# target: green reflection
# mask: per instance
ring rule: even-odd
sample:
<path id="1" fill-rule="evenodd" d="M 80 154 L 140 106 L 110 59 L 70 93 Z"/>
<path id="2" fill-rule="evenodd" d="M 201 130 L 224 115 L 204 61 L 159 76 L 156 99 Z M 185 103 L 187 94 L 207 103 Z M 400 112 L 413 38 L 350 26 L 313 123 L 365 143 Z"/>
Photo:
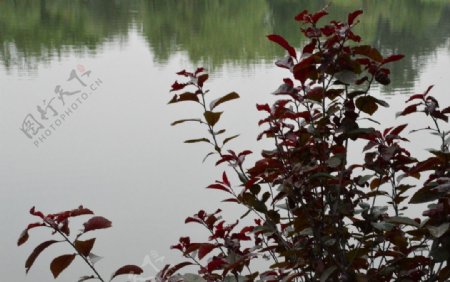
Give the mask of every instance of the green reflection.
<path id="1" fill-rule="evenodd" d="M 282 34 L 298 47 L 302 44 L 298 27 L 292 19 L 301 9 L 318 10 L 326 4 L 328 0 L 176 0 L 77 0 L 1 0 L 0 5 L 0 60 L 6 69 L 15 68 L 30 69 L 36 64 L 48 62 L 54 58 L 72 53 L 90 53 L 95 55 L 108 42 L 125 41 L 131 29 L 138 31 L 147 41 L 157 63 L 165 64 L 175 52 L 184 52 L 195 66 L 201 64 L 213 69 L 229 64 L 247 67 L 263 62 L 270 62 L 283 55 L 283 50 L 267 41 L 265 35 L 272 33 Z M 412 87 L 424 63 L 432 57 L 438 48 L 446 46 L 450 28 L 450 3 L 446 0 L 334 0 L 330 9 L 332 18 L 345 19 L 348 11 L 363 8 L 365 13 L 357 29 L 366 41 L 377 46 L 385 53 L 400 52 L 405 54 L 406 58 L 393 67 L 393 88 L 406 90 Z"/>

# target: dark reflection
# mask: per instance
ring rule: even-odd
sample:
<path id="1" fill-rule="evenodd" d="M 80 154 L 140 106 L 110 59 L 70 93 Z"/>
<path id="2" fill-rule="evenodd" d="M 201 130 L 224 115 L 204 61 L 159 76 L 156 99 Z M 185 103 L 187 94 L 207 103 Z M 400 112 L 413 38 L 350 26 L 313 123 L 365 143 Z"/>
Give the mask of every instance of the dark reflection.
<path id="1" fill-rule="evenodd" d="M 156 61 L 162 65 L 177 51 L 185 52 L 194 65 L 202 64 L 214 69 L 226 64 L 231 64 L 245 67 L 264 62 L 272 61 L 283 54 L 283 50 L 266 41 L 265 35 L 272 33 L 282 34 L 298 47 L 302 44 L 297 25 L 292 19 L 297 12 L 303 9 L 318 10 L 330 1 L 320 0 L 254 0 L 250 1 L 234 0 L 221 1 L 217 0 L 99 0 L 95 1 L 53 0 L 2 0 L 0 4 L 0 60 L 6 69 L 15 68 L 30 69 L 34 64 L 45 62 L 68 53 L 97 53 L 106 41 L 125 40 L 131 29 L 137 30 L 147 41 Z M 439 47 L 448 46 L 450 23 L 450 3 L 446 0 L 362 0 L 358 1 L 334 0 L 331 8 L 332 18 L 345 19 L 348 12 L 362 7 L 366 12 L 358 29 L 368 43 L 376 45 L 386 54 L 399 51 L 407 57 L 393 68 L 393 88 L 406 90 L 412 88 L 424 62 L 434 55 Z"/>

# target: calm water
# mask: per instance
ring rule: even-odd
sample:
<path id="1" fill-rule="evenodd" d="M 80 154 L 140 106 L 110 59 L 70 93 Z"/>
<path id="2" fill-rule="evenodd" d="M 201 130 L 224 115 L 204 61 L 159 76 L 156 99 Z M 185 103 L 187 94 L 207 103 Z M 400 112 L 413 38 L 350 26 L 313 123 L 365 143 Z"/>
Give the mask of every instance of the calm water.
<path id="1" fill-rule="evenodd" d="M 273 33 L 282 34 L 298 47 L 302 45 L 293 16 L 302 9 L 317 10 L 329 1 L 260 0 L 244 1 L 238 0 L 80 1 L 14 1 L 2 0 L 0 5 L 0 125 L 2 136 L 0 143 L 0 247 L 0 277 L 12 281 L 52 281 L 48 266 L 51 257 L 69 251 L 62 246 L 46 250 L 26 278 L 23 265 L 31 249 L 46 236 L 44 232 L 33 232 L 30 240 L 24 247 L 18 248 L 14 244 L 23 227 L 33 219 L 26 213 L 32 205 L 49 212 L 75 207 L 82 204 L 111 219 L 114 227 L 96 234 L 99 239 L 93 252 L 105 257 L 97 266 L 107 275 L 123 263 L 145 264 L 146 274 L 151 276 L 166 263 L 180 261 L 177 253 L 168 249 L 181 235 L 192 234 L 196 237 L 205 235 L 195 227 L 183 225 L 184 218 L 200 209 L 213 210 L 224 195 L 203 189 L 221 173 L 223 168 L 216 169 L 209 163 L 201 164 L 202 156 L 208 152 L 203 145 L 182 145 L 182 140 L 201 136 L 201 129 L 193 127 L 170 128 L 169 123 L 175 119 L 195 116 L 194 109 L 181 106 L 165 106 L 170 97 L 168 91 L 177 70 L 203 65 L 211 71 L 211 91 L 222 95 L 234 90 L 242 94 L 241 102 L 229 104 L 222 123 L 233 133 L 244 133 L 234 145 L 236 149 L 251 148 L 255 151 L 269 144 L 263 143 L 256 148 L 251 146 L 258 132 L 255 125 L 259 117 L 254 108 L 255 103 L 265 101 L 286 73 L 275 69 L 272 62 L 283 55 L 283 50 L 266 41 L 265 35 Z M 405 95 L 424 90 L 430 84 L 435 84 L 434 94 L 448 103 L 450 52 L 450 2 L 446 0 L 335 0 L 331 10 L 333 17 L 344 18 L 347 12 L 362 7 L 365 11 L 358 29 L 368 43 L 376 45 L 386 54 L 399 52 L 407 56 L 392 69 L 392 85 L 374 91 L 386 97 L 391 105 L 391 112 L 377 118 L 386 124 L 399 123 L 393 117 L 403 104 Z M 29 138 L 20 129 L 25 119 L 48 128 L 54 125 L 46 139 Z M 81 263 L 75 263 L 73 268 L 62 274 L 60 281 L 76 281 L 77 275 L 89 272 Z M 56 87 L 62 91 L 82 91 L 74 96 L 65 96 L 65 105 L 54 99 Z M 55 106 L 48 110 L 48 120 L 41 120 L 39 110 L 50 104 Z M 61 123 L 53 124 L 53 111 L 67 116 Z M 420 139 L 413 146 L 429 147 L 429 141 Z M 240 210 L 226 214 L 230 219 L 241 214 Z M 414 119 L 413 124 L 419 126 L 422 121 Z M 79 106 L 69 109 L 74 102 Z"/>

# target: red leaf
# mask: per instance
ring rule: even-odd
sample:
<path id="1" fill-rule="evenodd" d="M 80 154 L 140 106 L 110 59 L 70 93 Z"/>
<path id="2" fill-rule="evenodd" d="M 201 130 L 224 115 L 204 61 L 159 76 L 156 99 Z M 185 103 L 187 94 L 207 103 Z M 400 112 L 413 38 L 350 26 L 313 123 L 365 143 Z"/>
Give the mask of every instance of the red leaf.
<path id="1" fill-rule="evenodd" d="M 393 130 L 392 129 L 392 133 L 391 131 L 390 134 L 395 135 L 397 135 L 403 131 L 407 126 L 407 124 L 403 124 L 397 127 Z"/>
<path id="2" fill-rule="evenodd" d="M 231 185 L 225 172 L 223 172 L 222 179 L 223 183 L 228 187 L 231 187 Z"/>
<path id="3" fill-rule="evenodd" d="M 400 60 L 404 57 L 404 55 L 398 54 L 394 55 L 392 55 L 384 59 L 383 60 L 383 64 L 388 64 L 386 63 L 394 62 Z"/>
<path id="4" fill-rule="evenodd" d="M 37 223 L 33 223 L 28 225 L 26 229 L 23 231 L 19 237 L 17 244 L 19 246 L 23 244 L 27 241 L 29 237 L 28 230 L 30 230 L 30 229 L 42 226 L 46 226 L 45 225 L 44 223 L 39 223 L 39 222 Z"/>
<path id="5" fill-rule="evenodd" d="M 205 69 L 202 67 L 200 67 L 196 69 L 195 74 L 196 75 L 199 73 L 203 72 Z"/>
<path id="6" fill-rule="evenodd" d="M 169 91 L 176 91 L 182 89 L 188 85 L 185 83 L 181 83 L 181 84 L 176 81 L 172 84 L 171 88 L 173 88 Z"/>
<path id="7" fill-rule="evenodd" d="M 308 54 L 312 54 L 315 49 L 315 48 L 317 44 L 317 39 L 312 39 L 310 43 L 305 46 L 302 51 L 302 55 Z M 293 86 L 292 84 L 291 86 Z"/>
<path id="8" fill-rule="evenodd" d="M 193 222 L 200 223 L 201 225 L 202 221 L 200 219 L 192 217 L 187 217 L 185 221 L 185 223 L 188 223 Z"/>
<path id="9" fill-rule="evenodd" d="M 202 245 L 199 249 L 198 253 L 198 257 L 200 260 L 204 257 L 214 249 L 217 247 L 215 244 L 214 244 L 204 243 L 206 244 L 202 244 Z"/>
<path id="10" fill-rule="evenodd" d="M 229 189 L 224 186 L 220 184 L 212 184 L 206 187 L 210 189 L 215 189 L 225 191 L 229 193 L 231 193 Z"/>
<path id="11" fill-rule="evenodd" d="M 176 73 L 178 75 L 180 75 L 188 77 L 192 77 L 193 75 L 193 74 L 184 70 L 181 71 Z"/>
<path id="12" fill-rule="evenodd" d="M 37 257 L 39 256 L 41 252 L 51 245 L 55 243 L 60 242 L 55 240 L 49 240 L 51 241 L 46 241 L 42 243 L 35 248 L 27 259 L 25 265 L 26 270 L 27 274 L 28 272 L 32 266 Z"/>
<path id="13" fill-rule="evenodd" d="M 296 58 L 296 52 L 294 48 L 281 36 L 273 34 L 274 35 L 267 35 L 268 39 L 278 44 L 288 51 L 289 55 L 292 57 Z"/>
<path id="14" fill-rule="evenodd" d="M 238 157 L 245 156 L 253 153 L 251 152 L 253 151 L 247 150 L 245 150 L 241 152 L 238 154 Z"/>
<path id="15" fill-rule="evenodd" d="M 163 278 L 169 278 L 175 273 L 182 268 L 189 265 L 190 265 L 194 264 L 190 262 L 183 262 L 174 266 L 169 269 L 168 269 Z"/>
<path id="16" fill-rule="evenodd" d="M 78 240 L 77 239 L 74 243 L 74 245 L 77 251 L 81 254 L 86 257 L 89 256 L 90 253 L 94 245 L 96 239 L 94 238 L 84 241 Z"/>
<path id="17" fill-rule="evenodd" d="M 219 269 L 219 268 L 227 263 L 224 259 L 216 257 L 214 257 L 212 261 L 208 263 L 207 268 L 209 272 L 212 272 L 214 270 Z"/>
<path id="18" fill-rule="evenodd" d="M 84 206 L 79 206 L 79 208 L 77 209 L 72 210 L 70 216 L 73 217 L 84 215 L 94 214 L 91 210 L 83 207 Z"/>
<path id="19" fill-rule="evenodd" d="M 235 198 L 229 198 L 221 201 L 224 202 L 232 202 L 239 203 L 239 201 Z"/>
<path id="20" fill-rule="evenodd" d="M 143 271 L 141 267 L 134 265 L 125 265 L 120 268 L 115 272 L 113 273 L 111 278 L 110 281 L 114 279 L 116 277 L 120 275 L 130 274 L 134 275 L 138 275 L 143 273 Z"/>
<path id="21" fill-rule="evenodd" d="M 407 103 L 411 101 L 416 99 L 420 99 L 423 100 L 425 96 L 424 94 L 416 94 L 411 96 L 410 96 L 408 100 L 405 102 Z"/>
<path id="22" fill-rule="evenodd" d="M 84 228 L 84 232 L 86 232 L 99 229 L 103 229 L 111 227 L 112 225 L 111 221 L 103 217 L 99 216 L 94 216 L 96 217 L 93 217 L 83 224 Z"/>
<path id="23" fill-rule="evenodd" d="M 256 106 L 258 111 L 265 111 L 269 113 L 271 113 L 271 110 L 269 105 L 267 104 L 261 105 L 263 104 L 257 104 Z"/>
<path id="24" fill-rule="evenodd" d="M 353 12 L 348 15 L 348 25 L 352 26 L 351 25 L 355 22 L 354 21 L 359 15 L 363 14 L 363 11 L 362 10 L 358 10 Z"/>
<path id="25" fill-rule="evenodd" d="M 417 112 L 417 106 L 421 104 L 419 103 L 415 104 L 414 104 L 407 107 L 401 112 L 396 115 L 398 116 L 404 116 L 414 112 Z"/>
<path id="26" fill-rule="evenodd" d="M 43 219 L 44 219 L 44 216 L 42 212 L 38 211 L 36 211 L 34 205 L 30 210 L 30 214 L 35 215 L 33 216 L 37 216 Z"/>
<path id="27" fill-rule="evenodd" d="M 50 267 L 52 273 L 55 279 L 56 278 L 57 278 L 62 271 L 69 266 L 76 256 L 75 254 L 66 254 L 68 255 L 63 255 L 56 258 L 51 262 Z"/>
<path id="28" fill-rule="evenodd" d="M 429 92 L 434 86 L 435 85 L 430 85 L 427 89 L 424 94 L 425 97 Z"/>
<path id="29" fill-rule="evenodd" d="M 197 84 L 201 87 L 202 87 L 204 83 L 208 78 L 209 77 L 208 74 L 202 74 L 204 75 L 200 75 L 198 78 L 198 80 Z"/>
<path id="30" fill-rule="evenodd" d="M 322 10 L 312 15 L 311 19 L 313 23 L 317 23 L 322 17 L 328 15 L 328 12 L 324 11 L 326 10 Z"/>
<path id="31" fill-rule="evenodd" d="M 309 17 L 310 16 L 308 12 L 308 10 L 305 10 L 303 11 L 297 15 L 295 16 L 295 20 L 297 21 L 301 21 L 305 22 Z"/>

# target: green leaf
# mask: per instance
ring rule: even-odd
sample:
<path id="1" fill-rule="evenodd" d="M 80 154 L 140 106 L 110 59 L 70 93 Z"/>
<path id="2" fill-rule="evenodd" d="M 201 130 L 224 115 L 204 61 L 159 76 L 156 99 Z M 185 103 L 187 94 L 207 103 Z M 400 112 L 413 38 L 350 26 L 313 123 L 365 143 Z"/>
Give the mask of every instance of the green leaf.
<path id="1" fill-rule="evenodd" d="M 432 188 L 428 186 L 425 186 L 417 191 L 412 197 L 409 202 L 415 204 L 424 203 L 436 200 L 440 198 L 441 194 L 441 193 L 432 190 Z"/>
<path id="2" fill-rule="evenodd" d="M 334 168 L 338 167 L 340 165 L 342 161 L 340 157 L 338 156 L 334 156 L 332 157 L 325 162 L 327 163 L 329 167 Z"/>
<path id="3" fill-rule="evenodd" d="M 356 103 L 355 104 L 358 109 L 370 115 L 371 115 L 377 111 L 378 107 L 376 100 L 378 100 L 372 96 L 368 95 L 368 96 L 359 97 L 356 101 Z"/>
<path id="4" fill-rule="evenodd" d="M 432 236 L 436 238 L 440 238 L 441 237 L 446 233 L 450 226 L 450 223 L 446 222 L 447 223 L 444 223 L 439 226 L 434 226 L 428 225 L 427 228 Z"/>
<path id="5" fill-rule="evenodd" d="M 171 127 L 172 126 L 183 123 L 188 122 L 196 122 L 203 123 L 203 121 L 199 119 L 181 119 L 183 120 L 178 120 L 171 123 Z"/>
<path id="6" fill-rule="evenodd" d="M 337 72 L 335 75 L 336 78 L 341 82 L 345 84 L 352 84 L 356 81 L 357 77 L 356 73 L 352 71 L 348 70 L 342 70 L 344 71 Z"/>
<path id="7" fill-rule="evenodd" d="M 238 137 L 239 135 L 240 134 L 236 135 L 235 135 L 224 139 L 223 144 L 224 145 L 230 141 Z"/>
<path id="8" fill-rule="evenodd" d="M 394 224 L 383 221 L 381 222 L 372 222 L 371 225 L 375 228 L 382 231 L 389 231 L 396 226 Z"/>
<path id="9" fill-rule="evenodd" d="M 412 219 L 407 217 L 396 216 L 386 219 L 385 221 L 390 223 L 403 224 L 417 227 L 421 226 L 416 221 Z"/>
<path id="10" fill-rule="evenodd" d="M 228 94 L 211 102 L 210 105 L 211 110 L 212 110 L 219 105 L 223 103 L 232 100 L 237 99 L 240 97 L 236 92 L 232 92 Z"/>
<path id="11" fill-rule="evenodd" d="M 207 122 L 210 126 L 214 126 L 219 120 L 222 113 L 223 112 L 218 112 L 206 111 L 204 114 L 204 116 Z"/>
<path id="12" fill-rule="evenodd" d="M 204 163 L 208 157 L 216 153 L 217 152 L 211 152 L 206 155 L 205 156 L 202 161 L 202 163 Z"/>
<path id="13" fill-rule="evenodd" d="M 184 143 L 194 143 L 203 142 L 210 143 L 210 140 L 206 138 L 199 138 L 197 139 L 193 139 L 185 140 Z"/>
<path id="14" fill-rule="evenodd" d="M 178 95 L 174 95 L 172 99 L 167 103 L 169 104 L 176 103 L 184 101 L 192 101 L 199 102 L 197 94 L 195 94 L 190 92 L 186 92 Z"/>
<path id="15" fill-rule="evenodd" d="M 55 279 L 56 278 L 57 278 L 61 272 L 69 266 L 76 256 L 75 254 L 66 254 L 68 255 L 63 255 L 56 258 L 51 262 L 50 267 L 52 273 Z"/>
<path id="16" fill-rule="evenodd" d="M 377 49 L 372 47 L 368 45 L 360 45 L 362 46 L 357 46 L 352 48 L 354 54 L 362 55 L 372 59 L 373 60 L 378 62 L 382 62 L 383 61 L 383 57 Z"/>
<path id="17" fill-rule="evenodd" d="M 331 266 L 327 268 L 322 274 L 320 278 L 320 282 L 324 282 L 329 281 L 328 279 L 330 275 L 332 275 L 333 272 L 337 270 L 337 267 L 335 266 Z"/>

